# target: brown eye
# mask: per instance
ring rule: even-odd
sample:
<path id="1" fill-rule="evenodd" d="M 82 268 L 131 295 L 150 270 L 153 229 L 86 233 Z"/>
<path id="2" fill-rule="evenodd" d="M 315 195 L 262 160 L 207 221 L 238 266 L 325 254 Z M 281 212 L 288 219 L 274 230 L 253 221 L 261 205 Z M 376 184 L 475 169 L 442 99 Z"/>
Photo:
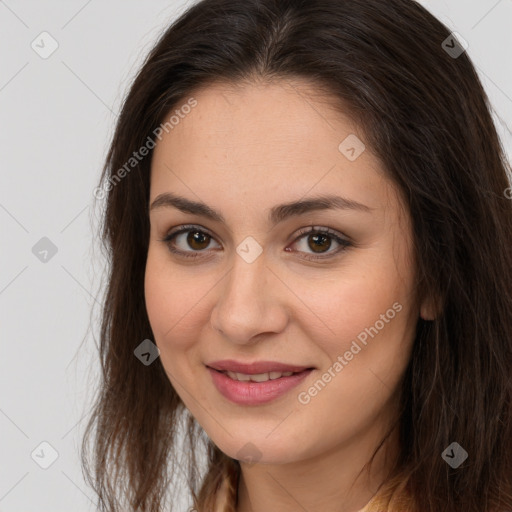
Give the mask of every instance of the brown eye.
<path id="1" fill-rule="evenodd" d="M 192 248 L 196 250 L 202 250 L 208 247 L 209 242 L 211 238 L 209 235 L 200 231 L 190 231 L 186 239 L 188 245 Z"/>
<path id="2" fill-rule="evenodd" d="M 294 245 L 300 246 L 298 252 L 303 253 L 303 258 L 314 261 L 315 260 L 325 259 L 338 255 L 353 244 L 347 239 L 343 238 L 341 234 L 328 228 L 316 227 L 312 226 L 305 229 L 300 230 L 300 236 L 296 238 Z M 330 251 L 333 242 L 339 246 L 337 249 Z M 318 254 L 318 256 L 312 255 L 311 252 Z"/>
<path id="3" fill-rule="evenodd" d="M 203 251 L 209 247 L 214 238 L 205 231 L 194 226 L 181 226 L 180 228 L 168 234 L 163 240 L 166 244 L 171 252 L 180 256 L 194 258 L 200 256 Z"/>
<path id="4" fill-rule="evenodd" d="M 329 249 L 331 245 L 330 237 L 324 234 L 316 234 L 308 236 L 308 245 L 314 252 L 322 252 Z M 309 243 L 310 241 L 313 243 Z"/>

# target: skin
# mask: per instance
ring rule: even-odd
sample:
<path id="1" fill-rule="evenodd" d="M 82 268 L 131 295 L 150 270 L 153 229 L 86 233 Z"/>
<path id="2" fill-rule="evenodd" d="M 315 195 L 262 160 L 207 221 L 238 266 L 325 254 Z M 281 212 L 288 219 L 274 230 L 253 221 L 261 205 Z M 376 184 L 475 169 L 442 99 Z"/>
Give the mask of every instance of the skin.
<path id="1" fill-rule="evenodd" d="M 145 279 L 146 307 L 163 366 L 183 402 L 216 445 L 229 456 L 238 459 L 251 442 L 260 453 L 255 464 L 241 463 L 242 471 L 237 512 L 254 512 L 312 510 L 356 512 L 371 499 L 398 449 L 396 432 L 372 464 L 372 471 L 357 477 L 397 414 L 397 390 L 410 357 L 417 316 L 429 317 L 430 308 L 415 301 L 411 224 L 394 186 L 369 148 L 351 162 L 337 148 L 350 133 L 365 141 L 359 128 L 311 89 L 305 81 L 288 79 L 273 83 L 213 84 L 193 94 L 198 105 L 157 143 L 152 160 L 150 204 L 162 193 L 170 192 L 207 204 L 224 215 L 225 224 L 167 206 L 150 210 L 151 230 Z M 316 368 L 297 388 L 269 403 L 257 406 L 237 405 L 224 398 L 216 389 L 204 364 L 224 358 L 246 362 L 270 360 Z M 298 393 L 308 390 L 366 328 L 372 326 L 397 302 L 403 307 L 324 388 L 305 405 L 298 400 Z M 274 225 L 268 223 L 267 211 L 277 204 L 333 193 L 369 206 L 369 212 L 352 209 L 319 210 L 292 217 Z M 194 259 L 172 254 L 163 239 L 171 229 L 189 223 L 213 235 L 191 246 L 185 233 L 174 239 L 174 247 L 200 256 Z M 339 253 L 339 246 L 332 237 L 315 253 L 311 234 L 300 237 L 298 230 L 310 226 L 331 228 L 353 243 Z M 250 235 L 264 250 L 251 264 L 244 260 L 235 250 Z M 309 262 L 305 257 L 325 254 L 323 259 Z"/>

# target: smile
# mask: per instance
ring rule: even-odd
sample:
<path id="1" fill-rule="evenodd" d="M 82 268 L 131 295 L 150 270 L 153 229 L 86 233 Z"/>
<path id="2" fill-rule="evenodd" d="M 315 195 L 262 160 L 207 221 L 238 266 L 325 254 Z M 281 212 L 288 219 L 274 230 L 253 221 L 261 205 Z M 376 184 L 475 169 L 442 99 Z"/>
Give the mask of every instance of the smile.
<path id="1" fill-rule="evenodd" d="M 219 393 L 225 398 L 238 405 L 252 406 L 265 404 L 282 397 L 292 389 L 299 385 L 314 369 L 309 368 L 296 372 L 289 371 L 285 372 L 274 371 L 255 374 L 247 374 L 229 371 L 222 371 L 207 367 L 212 379 L 213 384 Z"/>

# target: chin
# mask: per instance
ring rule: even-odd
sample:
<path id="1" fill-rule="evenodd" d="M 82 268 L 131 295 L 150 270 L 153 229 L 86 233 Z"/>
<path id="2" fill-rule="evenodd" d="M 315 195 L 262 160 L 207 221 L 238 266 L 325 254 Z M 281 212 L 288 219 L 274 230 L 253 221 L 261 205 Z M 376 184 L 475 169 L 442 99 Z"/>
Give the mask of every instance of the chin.
<path id="1" fill-rule="evenodd" d="M 221 439 L 212 439 L 215 445 L 224 453 L 230 457 L 248 465 L 259 464 L 285 464 L 297 461 L 301 458 L 301 453 L 297 451 L 297 447 L 296 443 L 292 443 L 288 436 L 288 443 L 284 443 L 277 439 L 272 439 L 266 438 L 264 434 L 260 434 L 260 436 L 252 437 L 237 438 L 226 436 Z"/>

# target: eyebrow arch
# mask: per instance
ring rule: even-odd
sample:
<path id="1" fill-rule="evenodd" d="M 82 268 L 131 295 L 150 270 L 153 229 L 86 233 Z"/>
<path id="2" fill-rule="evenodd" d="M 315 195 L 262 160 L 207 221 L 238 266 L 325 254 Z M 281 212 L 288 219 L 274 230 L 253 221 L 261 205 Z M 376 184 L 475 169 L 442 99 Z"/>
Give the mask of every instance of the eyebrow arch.
<path id="1" fill-rule="evenodd" d="M 374 209 L 353 200 L 333 195 L 322 195 L 282 204 L 271 208 L 268 215 L 268 219 L 271 224 L 276 224 L 285 220 L 290 217 L 307 213 L 313 211 L 333 209 L 348 209 L 366 212 L 370 212 Z M 193 201 L 183 197 L 170 193 L 164 193 L 157 196 L 150 206 L 149 212 L 165 207 L 170 208 L 175 208 L 183 212 L 202 216 L 214 221 L 225 223 L 223 215 L 206 204 L 202 202 Z"/>

